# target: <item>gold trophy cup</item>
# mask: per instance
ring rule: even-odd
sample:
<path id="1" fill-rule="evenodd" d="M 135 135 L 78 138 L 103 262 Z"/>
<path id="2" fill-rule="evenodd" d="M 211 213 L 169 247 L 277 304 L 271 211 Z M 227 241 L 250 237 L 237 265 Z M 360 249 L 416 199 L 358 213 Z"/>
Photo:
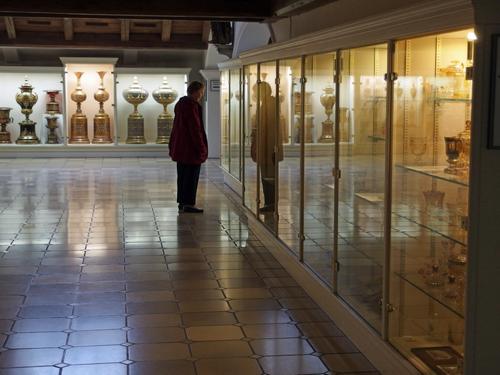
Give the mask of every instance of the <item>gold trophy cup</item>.
<path id="1" fill-rule="evenodd" d="M 168 85 L 167 81 L 167 77 L 163 77 L 163 81 L 160 87 L 153 91 L 153 96 L 154 100 L 163 106 L 163 112 L 159 116 L 157 122 L 157 135 L 156 144 L 168 144 L 173 124 L 173 118 L 172 114 L 168 110 L 168 106 L 172 103 L 177 99 L 178 95 L 177 91 L 173 89 Z"/>
<path id="2" fill-rule="evenodd" d="M 462 151 L 463 151 L 463 145 L 461 139 L 458 137 L 444 137 L 445 141 L 446 153 L 447 157 L 447 161 L 450 166 L 445 169 L 445 173 L 456 175 L 460 172 L 459 163 Z"/>
<path id="3" fill-rule="evenodd" d="M 21 107 L 21 111 L 26 117 L 23 121 L 19 123 L 20 127 L 20 134 L 15 143 L 22 144 L 39 144 L 40 141 L 36 134 L 36 130 L 35 127 L 36 123 L 29 119 L 29 117 L 33 111 L 33 106 L 37 103 L 38 99 L 37 94 L 33 92 L 33 86 L 29 83 L 26 77 L 24 84 L 20 88 L 21 91 L 16 95 L 16 101 Z"/>
<path id="4" fill-rule="evenodd" d="M 49 133 L 47 137 L 47 144 L 57 144 L 59 143 L 59 139 L 56 133 L 56 131 L 58 127 L 58 117 L 53 115 L 46 117 L 47 121 L 47 125 L 46 126 L 49 131 Z"/>
<path id="5" fill-rule="evenodd" d="M 320 101 L 325 109 L 325 114 L 327 115 L 327 119 L 322 122 L 322 133 L 317 142 L 324 143 L 329 143 L 333 142 L 334 138 L 333 132 L 333 128 L 334 122 L 330 119 L 333 112 L 333 107 L 335 103 L 336 98 L 332 87 L 329 86 L 323 89 L 324 93 L 320 97 Z"/>
<path id="6" fill-rule="evenodd" d="M 51 115 L 60 114 L 60 108 L 59 104 L 55 99 L 57 95 L 58 95 L 60 91 L 58 90 L 45 90 L 50 99 L 47 103 L 46 105 L 46 109 L 47 113 Z"/>
<path id="7" fill-rule="evenodd" d="M 126 144 L 145 144 L 146 140 L 144 136 L 144 119 L 143 115 L 139 113 L 137 109 L 138 105 L 143 103 L 148 98 L 149 94 L 138 82 L 138 78 L 134 77 L 132 85 L 123 91 L 123 96 L 126 101 L 134 106 L 134 111 L 128 117 L 128 129 Z"/>
<path id="8" fill-rule="evenodd" d="M 0 107 L 0 124 L 1 128 L 0 133 L 0 144 L 7 144 L 11 143 L 10 133 L 11 132 L 7 131 L 6 127 L 8 123 L 13 122 L 13 120 L 10 116 L 10 111 L 13 109 L 9 107 Z"/>
<path id="9" fill-rule="evenodd" d="M 85 101 L 87 97 L 81 86 L 81 77 L 83 74 L 83 72 L 74 72 L 77 79 L 77 84 L 75 90 L 71 93 L 71 97 L 72 101 L 76 102 L 77 106 L 76 113 L 72 114 L 70 125 L 70 136 L 69 143 L 86 144 L 90 143 L 88 136 L 88 130 L 87 117 L 82 112 L 81 107 L 81 103 Z"/>
<path id="10" fill-rule="evenodd" d="M 95 100 L 99 103 L 99 109 L 98 113 L 94 117 L 94 135 L 92 143 L 105 144 L 112 143 L 111 133 L 110 118 L 108 114 L 104 110 L 104 104 L 110 97 L 109 93 L 105 90 L 104 85 L 104 77 L 107 73 L 104 71 L 99 71 L 98 74 L 100 78 L 100 84 L 98 89 L 94 95 Z"/>

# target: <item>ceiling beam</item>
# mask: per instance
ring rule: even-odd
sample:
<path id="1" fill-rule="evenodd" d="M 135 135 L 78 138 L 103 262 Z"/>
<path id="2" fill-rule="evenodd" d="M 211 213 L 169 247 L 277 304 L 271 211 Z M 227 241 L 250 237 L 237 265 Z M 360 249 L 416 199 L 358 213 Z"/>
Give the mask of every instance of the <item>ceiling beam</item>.
<path id="1" fill-rule="evenodd" d="M 161 38 L 162 42 L 167 42 L 171 39 L 172 25 L 172 21 L 170 20 L 164 20 L 162 21 L 162 25 Z"/>
<path id="2" fill-rule="evenodd" d="M 73 20 L 70 18 L 64 18 L 64 36 L 66 41 L 70 41 L 73 40 L 74 34 L 73 24 Z"/>
<path id="3" fill-rule="evenodd" d="M 128 42 L 130 39 L 130 20 L 124 19 L 122 20 L 121 21 L 121 41 L 124 42 Z"/>
<path id="4" fill-rule="evenodd" d="M 15 25 L 13 17 L 7 16 L 5 17 L 4 18 L 5 25 L 6 27 L 6 31 L 9 39 L 15 39 L 16 37 L 16 32 Z"/>
<path id="5" fill-rule="evenodd" d="M 203 24 L 202 37 L 202 41 L 206 43 L 208 43 L 208 41 L 211 29 L 210 26 L 210 21 L 204 21 Z"/>
<path id="6" fill-rule="evenodd" d="M 136 65 L 138 61 L 138 51 L 133 49 L 128 49 L 123 51 L 123 63 L 126 65 Z"/>

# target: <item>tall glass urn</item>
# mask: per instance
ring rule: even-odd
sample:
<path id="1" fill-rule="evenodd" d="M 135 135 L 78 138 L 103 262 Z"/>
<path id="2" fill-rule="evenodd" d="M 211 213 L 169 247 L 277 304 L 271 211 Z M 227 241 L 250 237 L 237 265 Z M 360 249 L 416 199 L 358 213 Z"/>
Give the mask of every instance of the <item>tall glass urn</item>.
<path id="1" fill-rule="evenodd" d="M 159 116 L 157 122 L 157 135 L 156 144 L 168 144 L 173 124 L 173 116 L 168 110 L 168 106 L 172 103 L 177 99 L 178 95 L 177 91 L 173 89 L 169 86 L 167 81 L 167 77 L 163 77 L 163 82 L 161 86 L 157 89 L 153 91 L 153 96 L 154 100 L 163 106 L 163 112 Z"/>
<path id="2" fill-rule="evenodd" d="M 144 136 L 144 119 L 143 115 L 139 113 L 137 108 L 139 104 L 142 104 L 148 98 L 149 94 L 139 83 L 137 77 L 134 77 L 132 85 L 123 91 L 123 96 L 126 101 L 134 106 L 134 111 L 129 115 L 128 120 L 127 137 L 126 144 L 145 144 L 146 140 Z"/>
<path id="3" fill-rule="evenodd" d="M 76 112 L 72 115 L 70 123 L 70 136 L 69 143 L 84 144 L 90 143 L 88 136 L 88 126 L 87 119 L 86 115 L 82 113 L 81 104 L 86 100 L 87 96 L 83 90 L 81 86 L 81 77 L 83 74 L 83 72 L 74 72 L 77 79 L 77 84 L 75 90 L 71 93 L 71 97 L 72 101 L 76 102 L 77 106 Z"/>
<path id="4" fill-rule="evenodd" d="M 104 85 L 104 77 L 106 73 L 105 71 L 99 71 L 98 74 L 100 78 L 100 85 L 97 92 L 94 95 L 95 100 L 99 103 L 99 109 L 98 113 L 94 117 L 94 136 L 92 142 L 93 143 L 103 144 L 112 143 L 111 132 L 110 118 L 108 114 L 104 110 L 104 104 L 110 97 L 109 93 L 105 90 Z"/>
<path id="5" fill-rule="evenodd" d="M 10 132 L 8 131 L 7 131 L 6 127 L 8 123 L 13 122 L 13 120 L 10 116 L 10 111 L 13 109 L 9 107 L 0 107 L 0 124 L 1 128 L 0 133 L 0 144 L 5 144 L 12 143 L 11 138 Z"/>
<path id="6" fill-rule="evenodd" d="M 24 84 L 20 88 L 20 92 L 16 96 L 16 101 L 21 107 L 21 111 L 26 117 L 23 121 L 19 123 L 20 127 L 20 134 L 15 143 L 22 144 L 36 144 L 40 143 L 40 141 L 36 134 L 36 122 L 29 119 L 29 117 L 33 111 L 33 106 L 37 103 L 38 99 L 37 94 L 33 92 L 33 86 L 29 83 L 26 77 Z"/>

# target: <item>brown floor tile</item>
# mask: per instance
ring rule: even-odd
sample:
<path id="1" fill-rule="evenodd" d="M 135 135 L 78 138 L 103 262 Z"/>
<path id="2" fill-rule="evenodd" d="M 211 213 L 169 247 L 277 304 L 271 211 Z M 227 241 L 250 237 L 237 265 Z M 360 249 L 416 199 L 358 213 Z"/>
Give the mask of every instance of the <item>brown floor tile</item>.
<path id="1" fill-rule="evenodd" d="M 204 262 L 197 262 L 199 263 L 191 262 L 188 262 L 184 263 L 169 263 L 167 268 L 171 271 L 181 271 L 188 270 L 186 271 L 197 270 L 209 270 L 210 268 L 208 264 Z"/>
<path id="2" fill-rule="evenodd" d="M 250 343 L 253 349 L 256 354 L 264 356 L 283 355 L 304 355 L 311 354 L 315 351 L 313 349 L 305 339 L 295 338 L 284 338 L 280 339 L 269 339 L 255 340 Z"/>
<path id="3" fill-rule="evenodd" d="M 19 311 L 19 316 L 23 318 L 51 318 L 66 317 L 71 315 L 73 310 L 71 306 L 58 305 L 56 306 L 28 306 L 21 308 L 20 313 Z"/>
<path id="4" fill-rule="evenodd" d="M 232 310 L 238 311 L 261 310 L 278 310 L 282 308 L 282 307 L 276 300 L 272 299 L 245 299 L 243 300 L 233 300 L 229 301 Z"/>
<path id="5" fill-rule="evenodd" d="M 139 281 L 160 280 L 169 280 L 171 279 L 171 275 L 169 273 L 165 272 L 130 272 L 125 274 L 127 282 L 134 281 Z"/>
<path id="6" fill-rule="evenodd" d="M 187 361 L 177 360 L 179 361 L 163 361 L 141 362 L 137 362 L 130 365 L 129 375 L 195 375 L 195 371 L 193 362 Z"/>
<path id="7" fill-rule="evenodd" d="M 219 280 L 220 285 L 224 288 L 254 288 L 265 287 L 266 285 L 261 279 L 257 278 L 223 278 Z"/>
<path id="8" fill-rule="evenodd" d="M 175 291 L 175 296 L 178 300 L 182 301 L 197 300 L 224 299 L 225 298 L 224 294 L 219 290 L 203 289 L 201 290 L 179 290 Z"/>
<path id="9" fill-rule="evenodd" d="M 60 332 L 44 332 L 42 333 L 19 333 L 10 335 L 8 340 L 5 346 L 10 349 L 18 349 L 41 348 L 56 348 L 62 346 L 66 344 L 67 334 Z"/>
<path id="10" fill-rule="evenodd" d="M 109 281 L 111 282 L 88 283 L 79 283 L 77 291 L 81 293 L 104 292 L 121 292 L 125 290 L 125 282 L 117 282 Z"/>
<path id="11" fill-rule="evenodd" d="M 248 357 L 253 355 L 252 351 L 250 347 L 247 342 L 241 341 L 211 341 L 207 342 L 199 342 L 191 344 L 191 349 L 193 357 L 198 358 L 217 358 L 240 357 Z"/>
<path id="12" fill-rule="evenodd" d="M 103 303 L 101 304 L 87 304 L 79 305 L 75 306 L 74 315 L 83 317 L 100 316 L 125 315 L 125 303 Z"/>
<path id="13" fill-rule="evenodd" d="M 202 280 L 173 280 L 172 282 L 174 290 L 189 290 L 210 289 L 219 288 L 219 285 L 216 280 L 212 279 L 206 279 Z"/>
<path id="14" fill-rule="evenodd" d="M 261 288 L 238 288 L 236 289 L 225 289 L 224 292 L 227 298 L 236 299 L 250 299 L 267 298 L 271 298 L 272 296 L 267 289 Z"/>
<path id="15" fill-rule="evenodd" d="M 172 313 L 173 314 L 142 314 L 130 316 L 127 319 L 127 323 L 128 327 L 136 328 L 149 327 L 162 327 L 177 326 L 182 324 L 181 319 L 181 315 Z"/>
<path id="16" fill-rule="evenodd" d="M 185 326 L 195 326 L 218 325 L 228 325 L 232 324 L 237 323 L 236 319 L 233 313 L 227 312 L 204 312 L 200 313 L 186 313 L 182 314 L 182 320 Z"/>
<path id="17" fill-rule="evenodd" d="M 205 341 L 228 340 L 238 340 L 244 337 L 243 333 L 240 327 L 229 325 L 225 325 L 221 326 L 204 326 L 190 327 L 186 328 L 186 333 L 189 339 L 195 341 Z"/>
<path id="18" fill-rule="evenodd" d="M 125 301 L 125 294 L 121 292 L 112 292 L 108 293 L 82 293 L 77 295 L 77 303 L 85 304 L 86 303 L 95 303 L 99 304 L 104 303 L 114 303 L 118 304 Z"/>
<path id="19" fill-rule="evenodd" d="M 212 269 L 217 270 L 231 270 L 246 269 L 250 269 L 252 268 L 251 264 L 246 261 L 242 260 L 243 261 L 210 261 L 210 265 Z"/>
<path id="20" fill-rule="evenodd" d="M 2 308 L 16 307 L 22 304 L 23 304 L 24 298 L 25 300 L 24 296 L 0 296 L 0 306 L 2 306 Z"/>
<path id="21" fill-rule="evenodd" d="M 273 277 L 269 277 L 271 278 L 264 278 L 263 280 L 265 284 L 269 287 L 293 287 L 298 286 L 297 282 L 294 279 L 290 277 L 283 277 L 279 278 Z"/>
<path id="22" fill-rule="evenodd" d="M 70 320 L 62 318 L 47 318 L 43 319 L 25 319 L 19 320 L 14 324 L 13 331 L 18 332 L 42 332 L 61 331 L 65 330 L 69 328 Z"/>
<path id="23" fill-rule="evenodd" d="M 20 349 L 18 350 L 11 350 L 4 352 L 0 355 L 0 368 L 12 367 L 51 366 L 62 362 L 63 350 L 59 349 Z"/>
<path id="24" fill-rule="evenodd" d="M 281 298 L 293 298 L 304 297 L 308 297 L 307 293 L 301 288 L 299 287 L 286 287 L 282 288 L 272 288 L 270 289 L 272 294 L 276 297 Z"/>
<path id="25" fill-rule="evenodd" d="M 302 331 L 303 335 L 310 337 L 314 337 L 337 336 L 344 336 L 344 335 L 337 326 L 330 322 L 318 322 L 314 323 L 301 323 L 296 326 Z"/>
<path id="26" fill-rule="evenodd" d="M 330 320 L 329 316 L 320 309 L 312 309 L 308 310 L 289 310 L 288 312 L 292 319 L 300 323 L 305 322 L 329 322 Z"/>
<path id="27" fill-rule="evenodd" d="M 262 373 L 256 360 L 248 358 L 226 358 L 222 359 L 202 359 L 196 362 L 196 367 L 198 375 L 234 375 L 235 371 L 239 375 L 259 375 Z"/>
<path id="28" fill-rule="evenodd" d="M 306 355 L 302 356 L 287 356 L 265 357 L 258 360 L 266 373 L 272 375 L 284 375 L 299 374 L 303 375 L 308 374 L 319 374 L 324 373 L 329 370 L 324 365 L 319 358 L 311 355 Z"/>
<path id="29" fill-rule="evenodd" d="M 134 264 L 130 265 L 126 265 L 125 268 L 126 272 L 166 272 L 167 270 L 167 265 L 165 264 Z"/>
<path id="30" fill-rule="evenodd" d="M 311 299 L 307 297 L 305 298 L 284 298 L 279 300 L 280 304 L 284 307 L 288 309 L 317 309 L 319 308 L 317 304 Z"/>
<path id="31" fill-rule="evenodd" d="M 186 337 L 183 329 L 176 327 L 152 327 L 148 328 L 139 328 L 133 329 L 128 332 L 128 341 L 132 343 L 158 343 L 179 342 L 184 341 Z"/>
<path id="32" fill-rule="evenodd" d="M 127 302 L 142 302 L 163 301 L 171 301 L 175 300 L 174 292 L 169 291 L 149 291 L 145 292 L 127 292 L 126 295 Z"/>
<path id="33" fill-rule="evenodd" d="M 0 335 L 0 348 L 4 346 L 4 342 L 5 343 L 7 339 L 7 335 L 1 334 Z"/>
<path id="34" fill-rule="evenodd" d="M 329 354 L 322 356 L 322 359 L 326 365 L 331 371 L 336 372 L 361 372 L 376 371 L 372 364 L 361 354 L 357 353 L 350 354 Z"/>
<path id="35" fill-rule="evenodd" d="M 94 316 L 92 317 L 82 317 L 76 318 L 72 320 L 71 329 L 78 331 L 109 330 L 125 328 L 125 317 L 115 316 Z"/>
<path id="36" fill-rule="evenodd" d="M 15 321 L 10 320 L 6 320 L 2 319 L 1 321 L 0 319 L 0 332 L 5 332 L 10 331 L 12 326 L 13 326 L 14 322 Z"/>
<path id="37" fill-rule="evenodd" d="M 86 346 L 109 345 L 119 345 L 127 342 L 126 332 L 122 330 L 100 330 L 96 331 L 83 331 L 75 332 L 70 334 L 68 344 L 74 346 Z"/>
<path id="38" fill-rule="evenodd" d="M 114 346 L 100 346 L 78 347 L 66 350 L 64 362 L 70 364 L 88 364 L 111 363 L 115 363 L 123 361 L 127 359 L 127 349 L 123 346 L 118 345 Z"/>
<path id="39" fill-rule="evenodd" d="M 242 327 L 246 337 L 257 339 L 270 338 L 296 338 L 301 336 L 301 332 L 292 324 L 264 324 L 262 325 L 245 325 Z"/>
<path id="40" fill-rule="evenodd" d="M 131 360 L 138 361 L 152 361 L 175 360 L 184 359 L 190 357 L 188 345 L 177 343 L 162 343 L 160 344 L 140 344 L 134 345 L 129 348 L 129 356 Z"/>
<path id="41" fill-rule="evenodd" d="M 202 270 L 198 271 L 170 271 L 169 274 L 170 275 L 172 280 L 174 281 L 179 280 L 195 280 L 210 279 L 214 279 L 216 278 L 215 274 L 211 271 L 207 271 Z"/>
<path id="42" fill-rule="evenodd" d="M 221 311 L 225 311 L 229 310 L 229 306 L 226 301 L 216 300 L 207 300 L 205 301 L 185 301 L 179 303 L 180 311 L 184 313 L 189 312 L 206 312 Z"/>
<path id="43" fill-rule="evenodd" d="M 0 375 L 59 375 L 59 369 L 55 367 L 29 367 L 25 368 L 16 368 L 4 369 L 0 369 Z"/>
<path id="44" fill-rule="evenodd" d="M 223 279 L 230 278 L 256 278 L 258 277 L 255 271 L 254 271 L 250 269 L 243 269 L 241 270 L 219 270 L 215 271 L 217 278 Z"/>
<path id="45" fill-rule="evenodd" d="M 131 281 L 126 283 L 126 288 L 127 292 L 153 291 L 159 291 L 168 290 L 172 289 L 172 282 L 167 280 L 157 280 L 155 281 L 139 281 L 133 282 Z"/>
<path id="46" fill-rule="evenodd" d="M 107 364 L 85 365 L 73 365 L 63 369 L 62 371 L 62 375 L 123 375 L 127 375 L 127 366 L 123 364 L 114 363 L 112 364 Z"/>
<path id="47" fill-rule="evenodd" d="M 290 318 L 285 312 L 281 311 L 273 311 L 248 311 L 236 312 L 236 314 L 238 321 L 244 324 L 279 324 L 286 323 L 290 322 Z"/>
<path id="48" fill-rule="evenodd" d="M 173 302 L 146 302 L 142 303 L 127 303 L 127 314 L 144 314 L 165 313 L 175 313 L 179 311 L 177 303 Z"/>
<path id="49" fill-rule="evenodd" d="M 309 342 L 315 350 L 317 352 L 325 354 L 330 353 L 354 353 L 359 351 L 354 344 L 346 337 L 315 337 L 309 339 Z"/>

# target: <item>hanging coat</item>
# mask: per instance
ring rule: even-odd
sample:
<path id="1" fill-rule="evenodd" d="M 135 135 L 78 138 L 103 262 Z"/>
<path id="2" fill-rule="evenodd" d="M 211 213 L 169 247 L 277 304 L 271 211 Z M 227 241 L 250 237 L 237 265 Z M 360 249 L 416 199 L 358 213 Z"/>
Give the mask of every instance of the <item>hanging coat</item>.
<path id="1" fill-rule="evenodd" d="M 195 165 L 199 165 L 205 162 L 208 156 L 208 143 L 206 134 L 203 123 L 202 108 L 200 104 L 189 96 L 183 96 L 177 103 L 174 110 L 175 114 L 174 121 L 169 143 L 169 154 L 172 160 L 184 164 Z"/>

